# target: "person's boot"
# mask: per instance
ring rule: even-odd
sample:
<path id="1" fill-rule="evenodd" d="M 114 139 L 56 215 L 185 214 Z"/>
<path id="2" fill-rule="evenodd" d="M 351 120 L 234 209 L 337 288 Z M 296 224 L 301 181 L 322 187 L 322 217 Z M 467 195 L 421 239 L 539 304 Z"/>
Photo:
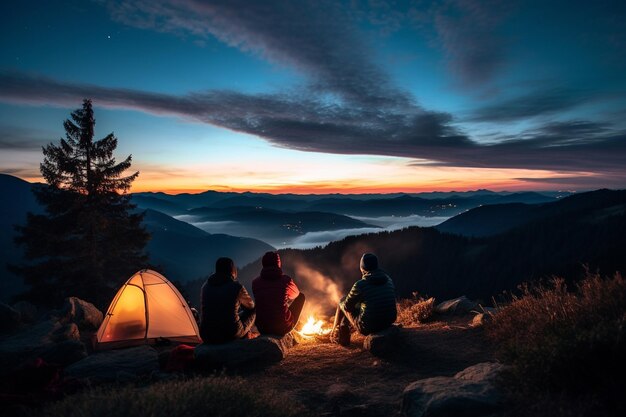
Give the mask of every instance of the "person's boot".
<path id="1" fill-rule="evenodd" d="M 349 345 L 350 341 L 350 331 L 349 326 L 338 325 L 331 330 L 330 337 L 330 342 L 335 344 L 339 344 L 343 346 Z M 347 326 L 347 331 L 346 329 Z"/>
<path id="2" fill-rule="evenodd" d="M 341 345 L 342 346 L 350 346 L 351 332 L 350 324 L 344 323 L 339 326 L 338 332 L 337 343 Z"/>

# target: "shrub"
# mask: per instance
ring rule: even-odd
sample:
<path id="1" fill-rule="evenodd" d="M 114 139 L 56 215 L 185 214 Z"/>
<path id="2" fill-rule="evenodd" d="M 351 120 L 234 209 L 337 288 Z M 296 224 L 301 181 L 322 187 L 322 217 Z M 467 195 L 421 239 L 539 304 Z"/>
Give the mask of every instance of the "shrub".
<path id="1" fill-rule="evenodd" d="M 163 382 L 144 387 L 133 386 L 98 388 L 79 393 L 49 406 L 43 415 L 51 417 L 74 417 L 147 416 L 154 417 L 191 416 L 272 416 L 281 417 L 306 415 L 302 406 L 285 396 L 234 377 L 211 377 Z"/>
<path id="2" fill-rule="evenodd" d="M 611 278 L 601 278 L 598 274 L 589 274 L 576 285 L 573 291 L 569 291 L 563 279 L 555 278 L 547 285 L 526 286 L 522 288 L 523 295 L 514 299 L 511 304 L 501 309 L 487 328 L 487 336 L 496 343 L 499 359 L 510 366 L 503 381 L 511 391 L 522 395 L 531 394 L 535 397 L 558 399 L 559 403 L 603 404 L 609 408 L 620 404 L 621 397 L 626 390 L 626 379 L 622 373 L 626 362 L 625 326 L 626 322 L 626 282 L 619 273 Z M 566 412 L 567 407 L 559 407 L 564 415 L 584 415 L 582 408 L 572 414 L 572 407 Z"/>
<path id="3" fill-rule="evenodd" d="M 425 299 L 420 297 L 414 296 L 414 298 L 400 300 L 397 304 L 397 309 L 398 313 L 397 318 L 397 322 L 404 325 L 413 325 L 426 322 L 431 319 L 434 308 L 434 298 Z"/>

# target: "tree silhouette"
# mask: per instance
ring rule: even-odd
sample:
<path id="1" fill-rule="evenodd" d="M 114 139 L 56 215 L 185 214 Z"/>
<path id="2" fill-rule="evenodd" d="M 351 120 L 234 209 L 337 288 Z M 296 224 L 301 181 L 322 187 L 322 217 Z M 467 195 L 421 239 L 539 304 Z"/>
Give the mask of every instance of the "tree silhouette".
<path id="1" fill-rule="evenodd" d="M 44 159 L 39 169 L 49 186 L 39 187 L 34 191 L 38 201 L 46 209 L 43 215 L 28 214 L 26 226 L 18 227 L 16 243 L 24 245 L 26 258 L 31 263 L 12 267 L 31 288 L 22 296 L 39 304 L 52 305 L 73 294 L 103 306 L 107 304 L 115 288 L 133 272 L 145 266 L 147 258 L 143 250 L 150 236 L 142 225 L 143 213 L 136 212 L 127 192 L 139 173 L 124 176 L 124 172 L 131 166 L 131 156 L 118 163 L 113 156 L 118 142 L 113 133 L 99 140 L 94 141 L 95 120 L 91 100 L 84 100 L 82 108 L 71 113 L 71 118 L 64 122 L 66 137 L 57 144 L 51 143 L 43 148 Z"/>

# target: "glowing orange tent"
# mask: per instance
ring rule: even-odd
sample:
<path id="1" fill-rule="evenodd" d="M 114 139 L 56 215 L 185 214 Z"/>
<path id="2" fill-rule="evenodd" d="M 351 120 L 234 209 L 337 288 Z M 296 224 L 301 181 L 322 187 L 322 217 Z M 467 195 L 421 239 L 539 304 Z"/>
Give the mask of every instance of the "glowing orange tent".
<path id="1" fill-rule="evenodd" d="M 190 343 L 201 343 L 197 324 L 187 303 L 176 288 L 163 275 L 148 269 L 137 272 L 129 278 L 116 294 L 96 335 L 96 349 L 106 349 L 153 343 L 158 339 L 162 338 L 177 342 Z"/>

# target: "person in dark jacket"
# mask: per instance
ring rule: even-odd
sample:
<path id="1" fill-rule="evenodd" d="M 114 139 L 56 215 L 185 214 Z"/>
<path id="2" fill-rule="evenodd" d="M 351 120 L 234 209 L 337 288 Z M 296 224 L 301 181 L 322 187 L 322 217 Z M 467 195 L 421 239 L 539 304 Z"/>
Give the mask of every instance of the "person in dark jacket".
<path id="1" fill-rule="evenodd" d="M 362 278 L 353 285 L 348 295 L 341 299 L 337 308 L 331 336 L 331 341 L 346 345 L 350 344 L 350 326 L 365 336 L 385 329 L 393 324 L 397 315 L 395 288 L 391 278 L 379 268 L 377 256 L 366 252 L 362 257 L 360 263 Z"/>
<path id="2" fill-rule="evenodd" d="M 260 333 L 282 336 L 290 332 L 297 324 L 305 302 L 305 296 L 299 290 L 292 278 L 282 272 L 280 256 L 277 252 L 266 252 L 262 259 L 262 269 L 259 276 L 252 281 L 252 290 L 256 301 L 257 311 L 256 326 Z"/>
<path id="3" fill-rule="evenodd" d="M 243 285 L 237 281 L 237 269 L 232 259 L 223 257 L 216 260 L 215 273 L 208 278 L 201 290 L 201 312 L 200 335 L 204 343 L 216 344 L 223 343 L 245 337 L 255 322 L 255 304 Z"/>

